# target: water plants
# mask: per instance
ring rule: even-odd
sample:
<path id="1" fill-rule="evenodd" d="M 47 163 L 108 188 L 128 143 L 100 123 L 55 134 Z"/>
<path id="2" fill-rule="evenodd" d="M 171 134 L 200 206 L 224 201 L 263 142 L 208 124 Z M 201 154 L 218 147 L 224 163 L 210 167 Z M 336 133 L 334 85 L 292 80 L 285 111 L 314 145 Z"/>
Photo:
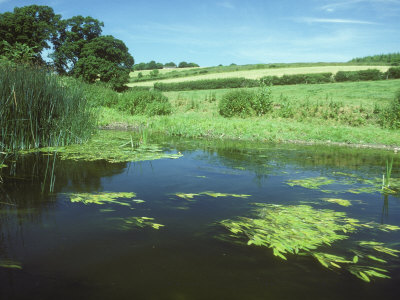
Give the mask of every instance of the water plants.
<path id="1" fill-rule="evenodd" d="M 84 160 L 89 161 L 104 160 L 115 163 L 117 162 L 140 161 L 153 160 L 166 158 L 175 159 L 181 157 L 183 154 L 175 154 L 165 153 L 159 145 L 148 143 L 148 138 L 147 131 L 143 130 L 139 137 L 132 137 L 133 133 L 125 132 L 101 131 L 92 137 L 91 140 L 83 145 L 71 145 L 67 147 L 61 147 L 57 148 L 58 155 L 64 160 Z M 43 151 L 47 151 L 52 150 L 44 148 Z"/>
<path id="2" fill-rule="evenodd" d="M 132 206 L 129 202 L 117 200 L 118 199 L 131 199 L 137 196 L 132 192 L 101 192 L 99 193 L 74 193 L 68 194 L 69 198 L 72 203 L 82 203 L 86 205 L 93 204 L 99 205 L 110 204 L 116 204 L 126 206 Z"/>
<path id="3" fill-rule="evenodd" d="M 153 222 L 155 218 L 149 217 L 137 217 L 133 216 L 135 217 L 120 218 L 116 218 L 110 219 L 118 222 L 117 227 L 121 230 L 130 230 L 133 228 L 139 228 L 150 227 L 157 230 L 165 226 L 165 225 Z"/>
<path id="4" fill-rule="evenodd" d="M 346 207 L 351 206 L 351 202 L 349 200 L 336 198 L 322 198 L 322 200 L 327 202 L 339 204 L 338 205 L 344 206 Z"/>
<path id="5" fill-rule="evenodd" d="M 194 199 L 194 197 L 204 195 L 215 198 L 222 197 L 244 198 L 246 199 L 252 195 L 240 194 L 222 193 L 210 191 L 204 191 L 206 192 L 194 193 L 175 193 L 174 195 L 180 198 L 190 201 Z"/>
<path id="6" fill-rule="evenodd" d="M 0 268 L 17 269 L 22 269 L 22 267 L 21 263 L 17 262 L 18 261 L 8 260 L 4 260 L 0 259 Z"/>
<path id="7" fill-rule="evenodd" d="M 308 205 L 283 205 L 256 203 L 255 217 L 240 217 L 233 219 L 224 220 L 218 223 L 229 231 L 231 237 L 247 240 L 247 245 L 264 246 L 272 249 L 274 255 L 287 261 L 288 255 L 306 255 L 314 257 L 320 264 L 327 268 L 345 269 L 364 281 L 369 281 L 372 277 L 388 278 L 387 271 L 380 265 L 388 261 L 380 257 L 384 255 L 389 255 L 397 257 L 400 251 L 388 247 L 381 242 L 371 241 L 362 241 L 355 244 L 354 249 L 339 255 L 323 251 L 338 241 L 349 239 L 350 235 L 365 228 L 378 230 L 382 229 L 373 223 L 363 224 L 359 220 L 349 217 L 344 213 L 326 209 L 316 209 Z M 392 227 L 388 230 L 400 230 L 397 226 Z"/>

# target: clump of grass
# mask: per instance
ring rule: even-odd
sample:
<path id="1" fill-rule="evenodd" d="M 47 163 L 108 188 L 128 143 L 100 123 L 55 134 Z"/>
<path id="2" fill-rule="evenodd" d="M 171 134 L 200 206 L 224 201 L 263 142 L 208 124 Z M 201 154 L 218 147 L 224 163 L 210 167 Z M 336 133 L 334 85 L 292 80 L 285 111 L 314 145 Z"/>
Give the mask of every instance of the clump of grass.
<path id="1" fill-rule="evenodd" d="M 96 127 L 96 114 L 85 98 L 81 89 L 77 86 L 71 87 L 65 86 L 58 76 L 50 73 L 45 70 L 23 66 L 0 65 L 0 152 L 10 153 L 25 149 L 29 149 L 48 146 L 64 145 L 83 142 L 90 137 Z"/>
<path id="2" fill-rule="evenodd" d="M 171 113 L 172 109 L 171 105 L 167 97 L 156 91 L 132 90 L 122 94 L 118 100 L 117 108 L 121 111 L 128 112 L 133 115 L 139 114 L 151 116 L 156 115 L 168 115 Z"/>

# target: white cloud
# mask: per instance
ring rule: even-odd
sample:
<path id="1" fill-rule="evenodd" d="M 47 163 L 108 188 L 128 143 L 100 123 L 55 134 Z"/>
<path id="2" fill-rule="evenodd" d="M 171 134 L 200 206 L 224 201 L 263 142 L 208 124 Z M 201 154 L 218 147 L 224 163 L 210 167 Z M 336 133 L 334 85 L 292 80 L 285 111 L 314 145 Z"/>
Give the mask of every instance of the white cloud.
<path id="1" fill-rule="evenodd" d="M 335 2 L 319 7 L 319 9 L 328 12 L 334 12 L 337 10 L 344 10 L 353 8 L 354 6 L 362 3 L 374 5 L 375 4 L 382 6 L 383 5 L 391 5 L 389 4 L 396 5 L 400 5 L 400 0 L 349 0 L 347 1 Z"/>
<path id="2" fill-rule="evenodd" d="M 299 18 L 294 20 L 306 23 L 326 23 L 345 24 L 359 24 L 374 25 L 378 24 L 378 23 L 367 21 L 360 20 L 346 19 L 340 19 L 322 18 Z"/>

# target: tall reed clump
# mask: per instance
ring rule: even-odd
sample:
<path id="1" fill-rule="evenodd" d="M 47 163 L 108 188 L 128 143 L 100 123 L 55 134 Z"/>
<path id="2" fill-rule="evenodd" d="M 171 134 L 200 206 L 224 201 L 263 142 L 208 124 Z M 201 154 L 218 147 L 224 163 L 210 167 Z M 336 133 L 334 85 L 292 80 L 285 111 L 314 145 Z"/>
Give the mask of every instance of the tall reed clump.
<path id="1" fill-rule="evenodd" d="M 61 146 L 73 143 L 79 143 L 89 138 L 96 125 L 96 117 L 95 112 L 88 104 L 79 87 L 65 87 L 58 76 L 51 74 L 45 70 L 23 66 L 0 65 L 0 152 L 10 153 L 21 150 L 49 146 Z"/>
<path id="2" fill-rule="evenodd" d="M 380 119 L 380 123 L 382 127 L 384 127 L 394 129 L 399 129 L 400 127 L 400 91 L 399 89 L 396 93 L 394 98 L 385 109 L 381 112 Z"/>

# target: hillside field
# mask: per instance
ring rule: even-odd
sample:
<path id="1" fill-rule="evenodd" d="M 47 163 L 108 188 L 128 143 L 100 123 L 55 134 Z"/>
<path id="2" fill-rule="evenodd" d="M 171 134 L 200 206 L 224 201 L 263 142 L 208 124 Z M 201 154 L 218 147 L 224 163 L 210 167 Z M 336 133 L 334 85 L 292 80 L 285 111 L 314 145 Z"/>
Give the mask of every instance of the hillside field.
<path id="1" fill-rule="evenodd" d="M 239 71 L 214 73 L 191 76 L 176 78 L 138 82 L 127 83 L 128 87 L 141 86 L 145 86 L 152 87 L 156 82 L 171 83 L 209 79 L 234 78 L 243 77 L 249 79 L 259 79 L 265 76 L 277 76 L 297 74 L 320 73 L 330 72 L 334 74 L 340 71 L 354 71 L 370 69 L 377 69 L 382 72 L 386 72 L 390 66 L 360 66 L 342 65 L 330 66 L 301 67 L 277 68 L 271 68 Z M 164 74 L 178 69 L 166 69 L 160 70 L 160 74 Z M 130 76 L 137 76 L 138 72 L 133 72 Z M 188 69 L 178 70 L 178 72 L 183 72 Z M 194 69 L 202 69 L 200 68 L 191 68 Z"/>

